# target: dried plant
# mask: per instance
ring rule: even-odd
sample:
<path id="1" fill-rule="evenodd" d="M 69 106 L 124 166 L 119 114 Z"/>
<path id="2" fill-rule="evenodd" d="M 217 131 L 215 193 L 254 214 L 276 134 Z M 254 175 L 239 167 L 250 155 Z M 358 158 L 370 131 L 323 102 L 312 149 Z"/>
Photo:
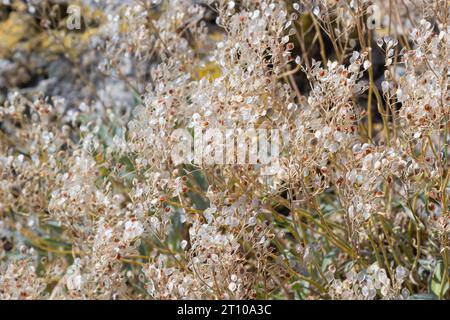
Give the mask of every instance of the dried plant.
<path id="1" fill-rule="evenodd" d="M 79 1 L 76 8 L 49 1 L 4 1 L 0 8 L 0 31 L 18 17 L 33 24 L 34 42 L 22 34 L 6 43 L 17 46 L 16 52 L 0 49 L 0 125 L 0 299 L 449 299 L 450 167 L 449 163 L 450 119 L 450 6 L 447 0 L 390 1 L 386 0 L 297 1 L 267 0 L 215 1 L 167 0 L 159 1 L 135 0 L 131 1 Z M 12 76 L 32 71 L 19 61 L 40 61 L 40 66 L 53 63 L 53 54 L 65 59 L 69 72 L 57 75 L 49 89 L 48 81 L 33 90 Z M 245 162 L 250 132 L 269 132 L 276 165 L 268 169 L 261 161 Z M 222 130 L 228 130 L 224 136 L 205 138 L 195 152 L 185 161 L 174 161 L 174 152 L 200 134 Z M 226 153 L 228 162 L 206 161 L 208 154 L 220 159 L 219 149 L 226 145 L 244 156 Z M 186 134 L 181 141 L 173 133 L 182 129 Z M 277 133 L 280 144 L 273 149 Z"/>

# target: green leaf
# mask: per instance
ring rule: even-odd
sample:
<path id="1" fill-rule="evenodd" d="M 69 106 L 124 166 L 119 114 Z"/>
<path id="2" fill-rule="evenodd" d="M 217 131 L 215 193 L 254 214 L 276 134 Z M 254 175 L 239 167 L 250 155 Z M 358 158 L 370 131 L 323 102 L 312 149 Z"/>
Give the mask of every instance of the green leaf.
<path id="1" fill-rule="evenodd" d="M 431 287 L 430 285 L 431 292 L 437 296 L 437 297 L 441 297 L 441 291 L 443 297 L 449 288 L 449 284 L 447 280 L 443 280 L 444 267 L 442 261 L 439 261 L 436 265 L 435 269 L 434 269 L 431 281 Z"/>

